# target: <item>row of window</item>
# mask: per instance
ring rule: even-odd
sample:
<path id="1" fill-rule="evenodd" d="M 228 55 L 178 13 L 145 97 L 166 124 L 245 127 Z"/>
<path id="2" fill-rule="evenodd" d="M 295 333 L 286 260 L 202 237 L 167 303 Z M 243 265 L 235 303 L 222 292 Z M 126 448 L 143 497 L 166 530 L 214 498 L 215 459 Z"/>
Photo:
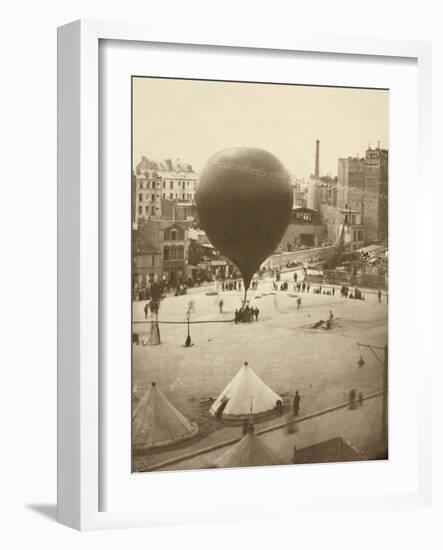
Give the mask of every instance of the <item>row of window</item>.
<path id="1" fill-rule="evenodd" d="M 150 182 L 150 181 L 145 182 L 141 181 L 143 182 L 139 182 L 138 189 L 153 189 L 161 187 L 161 181 L 154 181 Z M 180 187 L 183 189 L 190 186 L 196 182 L 192 181 L 179 181 L 169 180 L 169 189 L 174 189 L 174 183 L 177 183 L 176 187 Z M 163 180 L 163 184 L 162 186 L 165 190 L 167 182 Z"/>
<path id="2" fill-rule="evenodd" d="M 161 182 L 157 181 L 158 182 L 153 181 L 151 182 L 147 181 L 149 182 L 140 182 L 138 187 L 140 188 L 138 189 L 155 189 L 156 187 L 159 188 L 161 184 Z"/>
<path id="3" fill-rule="evenodd" d="M 151 206 L 147 205 L 146 204 L 145 209 L 143 213 L 143 206 L 139 206 L 138 209 L 138 211 L 139 215 L 143 215 L 144 212 L 146 216 L 150 214 L 153 215 L 159 210 L 159 207 Z"/>
<path id="4" fill-rule="evenodd" d="M 351 225 L 355 225 L 356 223 L 356 215 L 352 214 L 350 217 L 351 222 L 350 220 Z M 344 217 L 344 223 L 348 224 L 349 217 L 347 213 Z"/>
<path id="5" fill-rule="evenodd" d="M 165 246 L 163 252 L 163 256 L 164 260 L 180 260 L 184 259 L 184 246 L 182 245 L 176 246 L 172 245 L 174 246 Z"/>
<path id="6" fill-rule="evenodd" d="M 145 196 L 145 201 L 150 201 L 148 200 L 155 201 L 156 197 L 158 196 L 154 194 L 151 195 L 147 194 Z M 143 202 L 143 194 L 139 193 L 138 198 L 139 202 Z"/>
<path id="7" fill-rule="evenodd" d="M 194 194 L 190 193 L 181 193 L 183 194 L 175 193 L 169 193 L 169 197 L 167 197 L 171 200 L 176 199 L 188 200 L 192 200 Z M 160 197 L 160 195 L 151 194 L 153 195 L 146 194 L 145 197 L 144 201 L 150 201 L 154 202 L 156 199 Z M 143 202 L 143 194 L 139 192 L 138 198 L 138 202 Z M 168 194 L 164 193 L 162 195 L 163 198 L 167 198 L 166 195 Z"/>

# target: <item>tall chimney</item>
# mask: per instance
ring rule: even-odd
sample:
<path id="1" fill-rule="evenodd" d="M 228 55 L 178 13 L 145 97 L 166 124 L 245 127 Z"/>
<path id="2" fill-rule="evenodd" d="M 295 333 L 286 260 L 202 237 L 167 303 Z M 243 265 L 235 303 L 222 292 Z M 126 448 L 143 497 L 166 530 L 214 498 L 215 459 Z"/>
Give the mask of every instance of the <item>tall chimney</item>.
<path id="1" fill-rule="evenodd" d="M 316 140 L 316 147 L 315 166 L 315 179 L 318 180 L 319 180 L 319 153 L 320 141 L 318 140 Z"/>

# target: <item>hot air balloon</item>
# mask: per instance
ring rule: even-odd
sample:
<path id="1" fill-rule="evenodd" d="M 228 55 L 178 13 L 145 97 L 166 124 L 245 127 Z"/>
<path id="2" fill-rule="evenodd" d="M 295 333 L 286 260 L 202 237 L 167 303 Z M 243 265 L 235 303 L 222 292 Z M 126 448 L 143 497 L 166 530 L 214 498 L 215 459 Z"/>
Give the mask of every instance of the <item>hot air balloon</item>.
<path id="1" fill-rule="evenodd" d="M 234 263 L 240 271 L 244 281 L 245 295 L 254 274 L 265 259 L 275 251 L 288 225 L 292 208 L 292 193 L 287 172 L 282 163 L 272 154 L 264 150 L 256 148 L 236 147 L 220 151 L 210 158 L 200 176 L 195 198 L 200 222 L 213 246 Z"/>

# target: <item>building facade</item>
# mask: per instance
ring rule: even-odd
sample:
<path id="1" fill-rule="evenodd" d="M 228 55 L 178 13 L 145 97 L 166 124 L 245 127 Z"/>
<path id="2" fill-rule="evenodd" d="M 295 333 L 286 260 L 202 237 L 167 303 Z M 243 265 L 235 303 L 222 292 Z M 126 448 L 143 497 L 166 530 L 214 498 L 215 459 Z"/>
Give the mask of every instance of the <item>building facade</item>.
<path id="1" fill-rule="evenodd" d="M 161 280 L 163 273 L 162 248 L 161 245 L 162 239 L 160 223 L 150 220 L 141 220 L 137 227 L 134 227 L 132 233 L 132 258 L 133 264 L 132 275 L 132 279 L 133 290 L 137 291 L 148 287 L 150 283 L 155 280 Z"/>
<path id="2" fill-rule="evenodd" d="M 344 246 L 349 250 L 354 251 L 362 247 L 365 241 L 365 229 L 362 220 L 362 216 L 361 212 L 357 210 L 353 210 L 349 208 L 338 209 L 339 223 L 339 237 L 337 241 L 337 244 Z"/>
<path id="3" fill-rule="evenodd" d="M 374 149 L 369 148 L 366 152 L 365 161 L 365 190 L 363 206 L 363 217 L 366 230 L 366 237 L 368 241 L 374 241 L 387 244 L 388 234 L 388 151 L 378 147 Z"/>
<path id="4" fill-rule="evenodd" d="M 177 222 L 174 222 L 163 226 L 162 252 L 163 264 L 163 279 L 172 285 L 178 284 L 187 277 L 187 261 L 188 248 L 187 227 Z"/>
<path id="5" fill-rule="evenodd" d="M 170 158 L 160 162 L 148 159 L 144 155 L 136 167 L 135 174 L 135 195 L 133 207 L 134 211 L 134 223 L 137 224 L 140 220 L 159 219 L 166 217 L 163 211 L 164 200 L 175 201 L 179 204 L 193 205 L 197 180 L 197 176 L 191 165 L 179 161 L 173 162 Z"/>
<path id="6" fill-rule="evenodd" d="M 365 180 L 365 158 L 355 158 L 349 157 L 347 158 L 340 158 L 338 161 L 337 206 L 340 208 L 347 208 L 361 210 L 364 198 Z"/>
<path id="7" fill-rule="evenodd" d="M 292 251 L 302 247 L 310 247 L 314 248 L 320 246 L 325 237 L 325 228 L 317 211 L 304 207 L 299 207 L 292 210 L 291 218 L 280 245 L 281 249 L 285 251 Z"/>
<path id="8" fill-rule="evenodd" d="M 133 258 L 133 287 L 135 291 L 148 287 L 151 281 L 164 281 L 171 285 L 178 284 L 188 276 L 188 265 L 187 261 L 189 240 L 188 235 L 189 223 L 164 220 L 151 219 L 145 220 L 141 219 L 133 232 L 132 242 Z"/>
<path id="9" fill-rule="evenodd" d="M 337 206 L 342 209 L 356 210 L 360 213 L 362 222 L 365 229 L 365 239 L 369 242 L 387 242 L 388 234 L 388 151 L 379 147 L 374 149 L 368 148 L 363 158 L 344 158 L 338 160 L 338 183 Z"/>

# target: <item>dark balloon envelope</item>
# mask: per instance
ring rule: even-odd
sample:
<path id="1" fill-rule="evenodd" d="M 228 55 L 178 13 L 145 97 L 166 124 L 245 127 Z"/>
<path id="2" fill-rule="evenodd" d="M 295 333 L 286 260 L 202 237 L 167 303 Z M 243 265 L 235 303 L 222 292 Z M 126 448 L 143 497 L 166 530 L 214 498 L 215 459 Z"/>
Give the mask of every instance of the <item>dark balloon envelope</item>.
<path id="1" fill-rule="evenodd" d="M 195 199 L 201 224 L 213 246 L 236 265 L 242 274 L 246 288 L 248 288 L 253 275 L 265 259 L 275 251 L 288 225 L 292 208 L 292 192 L 286 170 L 280 161 L 272 154 L 264 150 L 253 148 L 238 147 L 223 150 L 211 157 L 200 176 Z"/>

